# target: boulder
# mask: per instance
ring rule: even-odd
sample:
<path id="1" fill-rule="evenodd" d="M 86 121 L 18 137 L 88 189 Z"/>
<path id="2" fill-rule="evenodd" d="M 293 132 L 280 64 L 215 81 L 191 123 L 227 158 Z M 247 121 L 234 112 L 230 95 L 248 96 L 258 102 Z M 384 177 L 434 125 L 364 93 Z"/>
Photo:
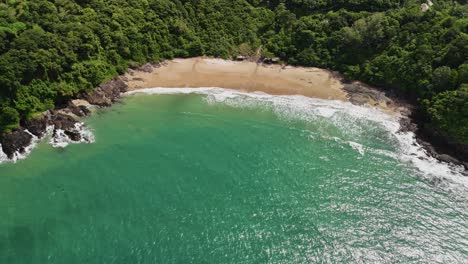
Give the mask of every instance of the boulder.
<path id="1" fill-rule="evenodd" d="M 11 159 L 16 151 L 21 152 L 19 153 L 24 153 L 26 147 L 30 145 L 32 141 L 33 138 L 31 134 L 27 133 L 23 128 L 20 128 L 10 133 L 6 134 L 5 134 L 0 137 L 0 143 L 2 147 L 4 153 Z"/>
<path id="2" fill-rule="evenodd" d="M 458 160 L 455 158 L 447 154 L 439 154 L 438 156 L 437 154 L 437 159 L 444 162 L 456 164 L 454 165 L 462 165 L 463 167 L 463 163 Z"/>
<path id="3" fill-rule="evenodd" d="M 76 142 L 81 140 L 81 138 L 82 138 L 80 133 L 76 131 L 71 131 L 67 130 L 63 132 L 71 139 L 71 140 Z"/>
<path id="4" fill-rule="evenodd" d="M 90 115 L 91 113 L 90 107 L 89 109 L 87 106 L 81 105 L 79 106 L 78 107 L 82 113 L 86 116 Z"/>
<path id="5" fill-rule="evenodd" d="M 46 131 L 48 121 L 46 117 L 41 117 L 43 118 L 38 118 L 24 121 L 23 123 L 22 121 L 22 126 L 26 129 L 31 133 L 40 138 L 41 137 L 43 136 Z"/>
<path id="6" fill-rule="evenodd" d="M 117 77 L 103 84 L 97 88 L 93 91 L 85 95 L 84 98 L 86 100 L 91 104 L 106 107 L 110 106 L 114 102 L 119 98 L 121 93 L 128 91 L 128 87 L 127 83 L 122 80 L 121 78 Z"/>
<path id="7" fill-rule="evenodd" d="M 101 106 L 111 106 L 112 102 L 113 101 L 108 98 L 107 98 L 105 93 L 99 88 L 98 88 L 93 91 L 85 95 L 84 98 L 86 100 L 91 104 Z"/>
<path id="8" fill-rule="evenodd" d="M 69 102 L 67 108 L 65 109 L 69 110 L 67 111 L 79 117 L 82 117 L 87 116 L 91 114 L 91 109 L 90 111 L 91 106 L 88 101 L 82 100 L 74 100 Z"/>
<path id="9" fill-rule="evenodd" d="M 416 132 L 418 128 L 416 124 L 409 118 L 401 118 L 399 124 L 400 122 L 400 132 Z"/>
<path id="10" fill-rule="evenodd" d="M 53 115 L 51 122 L 55 127 L 55 129 L 60 129 L 65 131 L 70 130 L 68 131 L 73 131 L 75 128 L 75 124 L 79 122 L 72 117 L 71 116 L 60 113 L 56 113 L 58 114 Z"/>
<path id="11" fill-rule="evenodd" d="M 68 110 L 73 114 L 79 117 L 81 117 L 86 116 L 86 115 L 79 107 L 74 105 L 70 103 L 69 104 L 67 107 Z"/>
<path id="12" fill-rule="evenodd" d="M 129 89 L 128 88 L 127 84 L 121 79 L 117 77 L 103 84 L 99 87 L 104 93 L 106 97 L 112 101 L 120 97 L 120 94 L 125 92 Z"/>
<path id="13" fill-rule="evenodd" d="M 348 94 L 349 99 L 353 104 L 362 105 L 367 103 L 371 100 L 378 102 L 384 102 L 387 104 L 393 104 L 392 100 L 391 100 L 382 92 L 376 89 L 366 85 L 359 82 L 353 82 L 351 83 L 345 83 L 343 88 Z"/>
<path id="14" fill-rule="evenodd" d="M 81 134 L 79 130 L 80 125 L 76 125 L 81 123 L 71 116 L 58 112 L 53 116 L 52 123 L 55 127 L 53 134 L 55 138 L 58 134 L 59 136 L 58 129 L 63 130 L 63 133 L 71 140 L 77 142 L 82 140 L 83 139 Z M 85 140 L 87 140 L 86 137 Z"/>
<path id="15" fill-rule="evenodd" d="M 437 152 L 433 145 L 426 141 L 419 138 L 416 138 L 416 140 L 422 147 L 425 150 L 430 154 L 430 156 L 437 158 L 438 153 Z"/>
<path id="16" fill-rule="evenodd" d="M 144 65 L 135 69 L 138 71 L 149 73 L 153 72 L 154 67 L 153 66 L 152 64 L 148 63 Z"/>

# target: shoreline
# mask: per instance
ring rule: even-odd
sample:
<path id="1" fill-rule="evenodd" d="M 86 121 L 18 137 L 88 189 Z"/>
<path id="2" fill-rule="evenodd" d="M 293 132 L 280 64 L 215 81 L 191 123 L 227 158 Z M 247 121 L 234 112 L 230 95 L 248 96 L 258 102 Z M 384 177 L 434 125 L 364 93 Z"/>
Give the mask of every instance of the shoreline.
<path id="1" fill-rule="evenodd" d="M 331 100 L 347 101 L 359 105 L 367 105 L 379 108 L 392 115 L 403 115 L 407 112 L 406 107 L 387 97 L 383 92 L 379 92 L 375 89 L 359 82 L 346 83 L 342 74 L 324 69 L 309 67 L 297 67 L 274 64 L 263 64 L 247 61 L 234 61 L 201 57 L 170 60 L 157 65 L 148 64 L 134 70 L 130 69 L 123 77 L 128 86 L 129 91 L 154 87 L 175 88 L 186 88 L 217 87 L 248 92 L 262 92 L 273 95 L 302 95 L 307 97 Z"/>
<path id="2" fill-rule="evenodd" d="M 185 95 L 192 94 L 205 96 L 208 104 L 226 104 L 231 108 L 255 107 L 259 110 L 264 109 L 271 110 L 276 116 L 290 120 L 313 121 L 318 117 L 325 118 L 337 127 L 349 129 L 354 125 L 345 120 L 359 120 L 376 124 L 386 132 L 380 132 L 389 135 L 396 144 L 391 144 L 393 150 L 389 152 L 380 149 L 376 150 L 369 146 L 364 142 L 357 140 L 363 135 L 357 134 L 356 137 L 344 139 L 339 136 L 332 138 L 337 142 L 346 142 L 362 156 L 367 152 L 387 156 L 418 170 L 422 177 L 428 177 L 433 183 L 437 183 L 443 178 L 468 187 L 468 175 L 463 166 L 448 162 L 443 162 L 428 153 L 427 149 L 418 141 L 416 135 L 410 130 L 402 130 L 402 123 L 400 117 L 389 114 L 377 107 L 364 107 L 345 101 L 314 98 L 301 95 L 273 95 L 261 92 L 251 92 L 215 87 L 187 88 L 174 88 L 154 87 L 152 88 L 138 89 L 126 93 L 125 96 L 131 96 L 136 94 L 151 95 Z"/>
<path id="3" fill-rule="evenodd" d="M 443 162 L 464 166 L 467 172 L 468 164 L 449 155 L 440 153 L 429 143 L 418 134 L 418 128 L 412 116 L 413 110 L 411 105 L 397 98 L 390 97 L 380 90 L 357 81 L 347 82 L 341 74 L 325 69 L 261 64 L 245 61 L 234 61 L 202 57 L 184 59 L 176 59 L 154 64 L 147 64 L 134 69 L 128 69 L 126 73 L 103 84 L 90 92 L 70 101 L 65 108 L 46 111 L 42 117 L 21 123 L 21 127 L 9 134 L 1 136 L 0 146 L 11 161 L 31 150 L 27 147 L 47 135 L 52 135 L 51 144 L 60 147 L 72 143 L 92 143 L 93 139 L 89 137 L 89 132 L 79 120 L 89 115 L 100 107 L 108 107 L 119 101 L 121 96 L 128 92 L 134 92 L 141 89 L 158 87 L 171 88 L 188 88 L 217 87 L 245 92 L 262 92 L 272 95 L 300 95 L 312 98 L 349 102 L 355 105 L 373 107 L 378 108 L 387 114 L 397 117 L 400 121 L 400 131 L 405 132 L 413 132 L 419 144 L 433 157 Z"/>
<path id="4" fill-rule="evenodd" d="M 131 70 L 123 76 L 127 79 L 127 83 L 130 91 L 146 88 L 156 87 L 175 88 L 186 88 L 215 87 L 252 92 L 260 91 L 274 95 L 294 95 L 298 94 L 311 97 L 334 100 L 346 100 L 346 94 L 339 79 L 334 77 L 331 72 L 322 69 L 260 64 L 246 61 L 230 61 L 219 59 L 200 58 L 178 59 L 164 62 L 162 66 L 154 68 L 150 71 L 143 71 L 139 70 L 133 71 Z"/>

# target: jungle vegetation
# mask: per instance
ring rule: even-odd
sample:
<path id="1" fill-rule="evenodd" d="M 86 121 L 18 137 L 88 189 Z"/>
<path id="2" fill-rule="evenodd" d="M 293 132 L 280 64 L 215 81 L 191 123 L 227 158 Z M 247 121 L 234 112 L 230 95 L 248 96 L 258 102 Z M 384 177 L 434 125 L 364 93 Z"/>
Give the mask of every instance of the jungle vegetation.
<path id="1" fill-rule="evenodd" d="M 351 79 L 360 80 L 393 92 L 414 102 L 423 114 L 425 126 L 459 142 L 468 143 L 468 1 L 435 0 L 429 11 L 423 12 L 420 6 L 426 1 L 412 0 L 206 0 L 1 0 L 0 5 L 0 131 L 9 131 L 36 114 L 63 104 L 73 98 L 124 72 L 130 67 L 177 57 L 190 57 L 204 55 L 227 58 L 239 55 L 252 55 L 260 46 L 264 56 L 277 56 L 289 64 L 327 68 L 339 71 Z"/>

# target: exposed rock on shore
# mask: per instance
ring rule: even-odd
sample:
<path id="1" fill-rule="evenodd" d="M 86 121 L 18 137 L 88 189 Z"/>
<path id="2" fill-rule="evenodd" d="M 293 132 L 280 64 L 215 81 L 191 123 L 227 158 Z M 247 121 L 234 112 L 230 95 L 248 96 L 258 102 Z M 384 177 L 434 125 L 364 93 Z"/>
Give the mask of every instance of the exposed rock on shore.
<path id="1" fill-rule="evenodd" d="M 92 111 L 93 105 L 91 105 L 88 101 L 77 99 L 78 100 L 74 100 L 70 101 L 67 107 L 67 109 L 71 111 L 71 113 L 79 117 L 81 117 L 88 116 Z"/>
<path id="2" fill-rule="evenodd" d="M 393 100 L 387 97 L 385 93 L 362 83 L 356 81 L 351 83 L 345 83 L 343 89 L 348 93 L 348 97 L 351 103 L 358 105 L 362 105 L 371 103 L 376 104 L 385 104 L 387 107 L 394 104 Z"/>
<path id="3" fill-rule="evenodd" d="M 377 106 L 381 109 L 387 110 L 390 114 L 397 113 L 401 116 L 400 123 L 400 133 L 411 132 L 416 133 L 418 142 L 429 153 L 434 157 L 442 161 L 462 165 L 468 168 L 468 164 L 453 157 L 463 157 L 468 151 L 468 146 L 454 146 L 443 142 L 439 145 L 433 137 L 423 137 L 430 133 L 417 125 L 419 118 L 413 115 L 414 110 L 411 104 L 407 103 L 395 96 L 390 96 L 383 91 L 357 81 L 351 82 L 344 82 L 345 78 L 339 73 L 313 68 L 292 68 L 276 65 L 269 65 L 258 68 L 258 64 L 246 62 L 231 63 L 218 59 L 195 58 L 184 60 L 176 60 L 153 64 L 146 64 L 140 67 L 129 69 L 124 75 L 115 78 L 101 85 L 95 89 L 68 103 L 66 107 L 48 111 L 40 118 L 22 122 L 21 127 L 9 134 L 0 136 L 0 144 L 4 151 L 11 158 L 17 150 L 20 154 L 33 140 L 33 135 L 40 138 L 45 135 L 48 127 L 52 128 L 53 138 L 50 143 L 56 146 L 63 146 L 71 142 L 87 142 L 91 140 L 90 136 L 83 134 L 83 126 L 79 119 L 90 114 L 96 108 L 110 106 L 119 99 L 121 94 L 134 89 L 160 86 L 167 87 L 220 87 L 256 91 L 261 87 L 262 91 L 273 94 L 298 94 L 325 99 L 342 100 L 348 100 L 355 105 L 364 105 Z"/>
<path id="4" fill-rule="evenodd" d="M 82 99 L 71 100 L 66 107 L 44 112 L 41 117 L 28 120 L 22 122 L 20 127 L 10 133 L 0 135 L 0 144 L 3 151 L 9 159 L 13 159 L 16 153 L 23 154 L 26 150 L 33 142 L 33 135 L 39 138 L 44 137 L 48 131 L 48 127 L 52 127 L 52 141 L 54 146 L 63 146 L 71 142 L 91 142 L 92 138 L 86 134 L 82 124 L 78 119 L 90 114 L 93 108 L 109 106 L 120 98 L 121 93 L 126 92 L 128 88 L 127 84 L 119 76 L 105 83 L 94 90 L 82 96 Z M 61 144 L 60 141 L 66 141 L 66 144 Z"/>
<path id="5" fill-rule="evenodd" d="M 448 142 L 436 133 L 436 132 L 425 129 L 418 126 L 418 119 L 413 113 L 415 110 L 412 105 L 397 98 L 387 96 L 385 92 L 357 81 L 345 83 L 343 88 L 348 94 L 348 98 L 351 103 L 358 105 L 379 105 L 390 108 L 397 108 L 401 116 L 400 119 L 400 132 L 411 132 L 415 134 L 418 143 L 433 157 L 443 162 L 450 163 L 465 167 L 467 174 L 468 172 L 468 162 L 463 159 L 453 157 L 468 157 L 468 147 L 466 146 L 458 145 Z"/>
<path id="6" fill-rule="evenodd" d="M 120 94 L 126 92 L 128 88 L 127 84 L 120 78 L 115 78 L 110 81 L 100 86 L 93 91 L 83 96 L 83 100 L 84 99 L 93 105 L 102 106 L 106 107 L 112 105 L 112 103 L 116 101 L 120 96 Z"/>
<path id="7" fill-rule="evenodd" d="M 418 126 L 408 117 L 402 117 L 400 120 L 400 132 L 412 132 L 414 133 L 418 130 Z"/>
<path id="8" fill-rule="evenodd" d="M 150 73 L 152 72 L 154 68 L 152 64 L 148 63 L 144 65 L 135 69 L 136 71 L 147 72 L 145 73 Z"/>
<path id="9" fill-rule="evenodd" d="M 44 117 L 28 120 L 23 122 L 22 127 L 39 138 L 43 136 L 45 134 L 48 122 L 48 117 L 47 117 L 49 113 L 47 112 Z"/>
<path id="10" fill-rule="evenodd" d="M 416 131 L 416 133 L 418 136 L 418 142 L 424 142 L 419 144 L 425 144 L 427 149 L 433 156 L 442 161 L 456 164 L 459 165 L 463 165 L 467 169 L 466 174 L 468 174 L 468 145 L 455 142 L 449 140 L 436 130 L 430 129 L 424 127 Z"/>
<path id="11" fill-rule="evenodd" d="M 33 136 L 25 131 L 22 127 L 8 134 L 3 135 L 0 137 L 1 145 L 3 149 L 3 152 L 11 159 L 13 158 L 15 153 L 17 152 L 21 154 L 25 152 L 25 150 L 32 142 Z"/>
<path id="12" fill-rule="evenodd" d="M 79 122 L 78 121 L 72 117 L 72 116 L 60 113 L 57 113 L 53 115 L 50 121 L 50 123 L 54 126 L 55 130 L 60 129 L 66 131 L 74 127 L 75 123 Z"/>

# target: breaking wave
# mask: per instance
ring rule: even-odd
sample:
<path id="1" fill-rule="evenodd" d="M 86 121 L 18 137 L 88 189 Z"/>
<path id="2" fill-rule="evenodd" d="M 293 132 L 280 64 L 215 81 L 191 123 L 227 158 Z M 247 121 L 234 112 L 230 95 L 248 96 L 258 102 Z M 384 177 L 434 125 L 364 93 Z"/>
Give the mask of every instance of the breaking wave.
<path id="1" fill-rule="evenodd" d="M 35 147 L 39 141 L 40 139 L 36 136 L 27 130 L 24 131 L 32 136 L 31 142 L 28 146 L 24 148 L 22 152 L 18 151 L 14 152 L 12 159 L 8 158 L 7 154 L 3 152 L 2 146 L 0 143 L 0 164 L 4 162 L 15 162 L 19 160 L 25 159 L 31 152 Z"/>
<path id="2" fill-rule="evenodd" d="M 7 161 L 8 161 L 8 159 L 7 155 L 3 152 L 2 146 L 0 143 L 0 163 Z"/>
<path id="3" fill-rule="evenodd" d="M 6 162 L 15 162 L 26 158 L 36 146 L 38 142 L 45 138 L 49 138 L 49 144 L 56 148 L 64 148 L 70 144 L 87 143 L 93 143 L 95 140 L 94 135 L 90 129 L 86 127 L 83 123 L 75 123 L 75 127 L 70 131 L 77 134 L 81 138 L 77 141 L 72 140 L 63 130 L 59 129 L 55 130 L 53 126 L 47 126 L 45 135 L 41 138 L 39 138 L 27 130 L 24 131 L 32 136 L 31 143 L 22 152 L 16 151 L 11 159 L 4 153 L 0 143 L 0 164 Z"/>
<path id="4" fill-rule="evenodd" d="M 459 186 L 468 187 L 468 177 L 463 175 L 464 167 L 439 161 L 430 155 L 421 145 L 417 143 L 415 134 L 411 132 L 400 132 L 399 114 L 391 115 L 377 108 L 354 105 L 348 102 L 312 98 L 299 95 L 271 95 L 261 92 L 246 92 L 214 87 L 204 88 L 151 88 L 132 91 L 125 94 L 129 95 L 141 93 L 146 94 L 195 94 L 206 95 L 205 100 L 211 104 L 220 103 L 235 107 L 248 108 L 266 107 L 282 118 L 301 120 L 310 122 L 326 120 L 347 133 L 352 140 L 341 139 L 336 137 L 330 137 L 342 141 L 355 150 L 361 156 L 368 152 L 390 157 L 410 165 L 418 170 L 423 177 L 433 181 L 440 180 Z M 396 147 L 396 151 L 385 150 L 368 147 L 357 139 L 367 132 L 363 125 L 370 122 L 387 133 L 387 142 Z"/>
<path id="5" fill-rule="evenodd" d="M 89 143 L 93 143 L 95 140 L 94 135 L 91 130 L 86 127 L 83 123 L 75 123 L 75 126 L 73 130 L 72 128 L 72 132 L 76 133 L 80 136 L 80 140 L 76 141 L 71 139 L 65 132 L 64 130 L 58 129 L 55 132 L 50 139 L 49 142 L 53 147 L 58 148 L 64 148 L 68 146 L 70 144 Z"/>

